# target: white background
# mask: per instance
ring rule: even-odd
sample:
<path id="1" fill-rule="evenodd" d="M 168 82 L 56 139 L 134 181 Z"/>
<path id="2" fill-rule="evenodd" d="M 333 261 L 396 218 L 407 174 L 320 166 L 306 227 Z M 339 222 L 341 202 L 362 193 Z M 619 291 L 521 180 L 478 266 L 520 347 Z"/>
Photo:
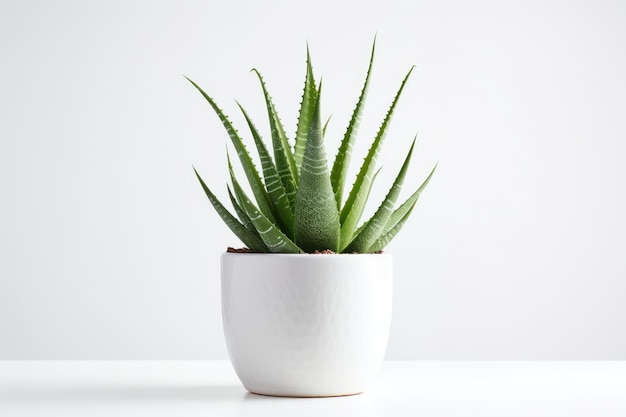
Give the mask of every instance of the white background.
<path id="1" fill-rule="evenodd" d="M 454 2 L 448 1 L 230 1 L 0 1 L 0 359 L 225 359 L 219 300 L 219 256 L 226 246 L 240 245 L 210 207 L 194 177 L 192 163 L 221 197 L 226 198 L 225 132 L 202 98 L 182 76 L 189 75 L 213 96 L 244 132 L 233 98 L 243 103 L 268 137 L 260 89 L 249 69 L 257 67 L 264 75 L 288 131 L 293 133 L 305 67 L 305 41 L 309 41 L 317 77 L 324 76 L 324 114 L 333 115 L 328 135 L 329 155 L 341 136 L 363 80 L 372 39 L 378 32 L 377 57 L 360 139 L 361 158 L 406 70 L 414 63 L 417 67 L 400 103 L 381 158 L 384 167 L 373 200 L 382 196 L 414 134 L 419 131 L 419 142 L 407 186 L 414 189 L 438 160 L 439 169 L 406 227 L 388 248 L 396 263 L 394 318 L 387 359 L 626 359 L 626 285 L 624 169 L 626 130 L 626 3 L 603 1 Z"/>

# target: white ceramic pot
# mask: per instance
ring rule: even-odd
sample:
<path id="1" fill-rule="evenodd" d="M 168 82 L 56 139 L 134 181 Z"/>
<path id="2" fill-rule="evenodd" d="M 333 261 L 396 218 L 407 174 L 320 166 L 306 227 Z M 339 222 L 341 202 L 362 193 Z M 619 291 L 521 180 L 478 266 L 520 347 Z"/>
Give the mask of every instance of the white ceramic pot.
<path id="1" fill-rule="evenodd" d="M 386 349 L 391 321 L 392 299 L 392 256 L 387 254 L 306 254 L 300 255 L 276 254 L 224 253 L 222 257 L 222 304 L 224 329 L 228 351 L 235 370 L 245 388 L 251 392 L 265 395 L 311 397 L 350 395 L 363 392 L 379 370 Z"/>

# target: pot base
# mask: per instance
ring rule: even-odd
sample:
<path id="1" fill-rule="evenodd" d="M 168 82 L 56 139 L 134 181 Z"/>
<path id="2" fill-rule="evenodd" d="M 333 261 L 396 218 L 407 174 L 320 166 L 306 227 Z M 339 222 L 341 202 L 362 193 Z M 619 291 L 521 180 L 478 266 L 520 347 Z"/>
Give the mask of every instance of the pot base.
<path id="1" fill-rule="evenodd" d="M 266 393 L 254 391 L 246 388 L 251 394 L 269 397 L 286 398 L 323 398 L 342 397 L 358 395 L 362 394 L 365 391 L 360 391 L 352 393 L 334 394 L 313 395 L 299 394 L 274 393 Z"/>

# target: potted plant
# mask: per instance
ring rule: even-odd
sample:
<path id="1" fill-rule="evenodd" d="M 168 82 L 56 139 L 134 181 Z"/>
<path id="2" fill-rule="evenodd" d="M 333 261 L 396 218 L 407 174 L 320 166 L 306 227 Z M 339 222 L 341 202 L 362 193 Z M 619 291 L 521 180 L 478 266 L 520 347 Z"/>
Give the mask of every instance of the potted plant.
<path id="1" fill-rule="evenodd" d="M 391 188 L 375 213 L 366 221 L 360 222 L 371 189 L 378 172 L 376 166 L 377 158 L 395 108 L 413 68 L 409 70 L 402 82 L 345 199 L 347 170 L 369 84 L 375 49 L 374 41 L 363 88 L 330 170 L 323 143 L 327 125 L 322 125 L 321 110 L 322 84 L 315 81 L 308 47 L 304 89 L 294 141 L 290 142 L 260 72 L 253 70 L 260 82 L 268 114 L 272 148 L 271 154 L 245 109 L 238 105 L 246 121 L 260 161 L 262 176 L 258 171 L 240 135 L 216 102 L 195 83 L 188 79 L 210 105 L 227 131 L 245 174 L 252 196 L 248 195 L 235 175 L 228 155 L 231 186 L 227 187 L 234 214 L 224 206 L 195 170 L 196 175 L 210 202 L 224 222 L 247 247 L 242 250 L 231 250 L 221 256 L 222 304 L 224 331 L 228 350 L 234 369 L 246 389 L 254 393 L 279 396 L 334 396 L 361 393 L 372 380 L 382 363 L 386 348 L 391 320 L 392 283 L 392 257 L 381 252 L 402 228 L 437 167 L 401 205 L 396 205 L 414 148 L 415 138 Z"/>

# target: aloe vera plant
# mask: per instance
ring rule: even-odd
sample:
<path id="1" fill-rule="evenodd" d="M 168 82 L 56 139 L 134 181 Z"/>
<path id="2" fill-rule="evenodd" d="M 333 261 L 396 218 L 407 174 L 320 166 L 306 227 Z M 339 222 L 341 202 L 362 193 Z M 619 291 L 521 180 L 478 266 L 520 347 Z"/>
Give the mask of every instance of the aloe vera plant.
<path id="1" fill-rule="evenodd" d="M 195 173 L 210 202 L 224 222 L 252 252 L 295 253 L 308 253 L 327 250 L 339 253 L 368 253 L 381 251 L 394 238 L 404 225 L 436 169 L 436 165 L 421 185 L 400 206 L 396 205 L 415 145 L 415 138 L 391 188 L 377 210 L 367 221 L 359 224 L 377 173 L 376 162 L 396 106 L 413 69 L 406 74 L 389 108 L 352 185 L 344 202 L 348 168 L 370 81 L 375 49 L 374 41 L 363 87 L 330 171 L 324 145 L 326 126 L 322 126 L 321 107 L 322 85 L 316 83 L 308 47 L 304 88 L 293 146 L 286 133 L 261 74 L 254 68 L 262 88 L 270 127 L 272 148 L 270 153 L 253 122 L 243 107 L 238 105 L 247 123 L 259 157 L 262 175 L 258 171 L 251 156 L 238 132 L 216 102 L 194 82 L 187 78 L 210 105 L 227 131 L 245 174 L 252 196 L 247 194 L 234 174 L 229 155 L 228 160 L 231 183 L 227 188 L 235 216 L 226 208 L 206 184 L 194 168 Z"/>

